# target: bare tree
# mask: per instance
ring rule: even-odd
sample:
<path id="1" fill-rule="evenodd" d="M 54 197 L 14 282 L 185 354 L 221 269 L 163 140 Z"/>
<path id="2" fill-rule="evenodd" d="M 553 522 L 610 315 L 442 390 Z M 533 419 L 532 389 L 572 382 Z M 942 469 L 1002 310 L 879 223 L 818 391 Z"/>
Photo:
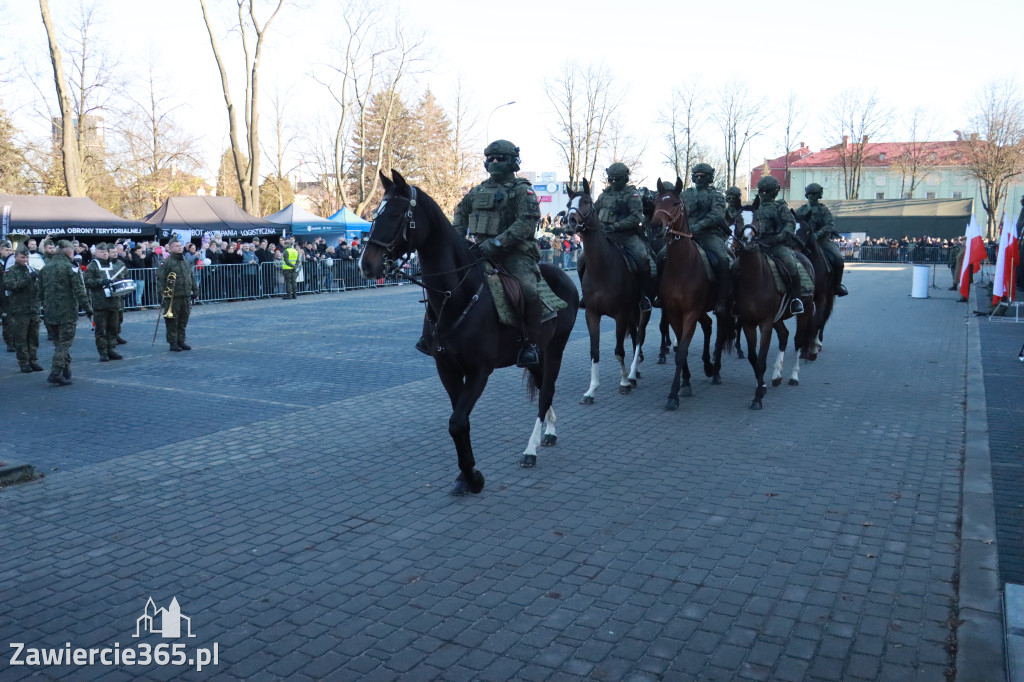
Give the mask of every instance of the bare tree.
<path id="1" fill-rule="evenodd" d="M 699 152 L 698 133 L 704 121 L 705 100 L 700 93 L 698 80 L 685 84 L 674 89 L 666 108 L 659 118 L 659 122 L 667 128 L 665 135 L 669 150 L 665 156 L 674 169 L 677 176 L 686 180 L 690 174 L 690 168 L 697 163 Z"/>
<path id="2" fill-rule="evenodd" d="M 69 197 L 82 197 L 86 196 L 80 177 L 80 157 L 74 129 L 74 113 L 72 108 L 70 90 L 64 76 L 61 51 L 56 38 L 56 30 L 51 19 L 48 0 L 39 0 L 42 18 L 47 34 L 57 96 L 61 117 L 61 140 L 60 147 L 65 189 Z"/>
<path id="3" fill-rule="evenodd" d="M 881 104 L 874 90 L 866 94 L 853 90 L 845 90 L 831 102 L 823 120 L 827 130 L 835 138 L 843 141 L 833 148 L 837 153 L 844 180 L 845 199 L 859 199 L 864 160 L 870 152 L 872 146 L 869 141 L 873 137 L 878 137 L 887 132 L 892 118 L 892 109 Z"/>
<path id="4" fill-rule="evenodd" d="M 987 237 L 992 238 L 996 237 L 998 226 L 997 211 L 1006 194 L 1009 181 L 1024 172 L 1024 104 L 1014 81 L 988 83 L 976 95 L 968 110 L 969 129 L 973 131 L 967 140 L 965 169 L 968 176 L 977 180 L 980 186 L 982 205 L 987 215 Z"/>
<path id="5" fill-rule="evenodd" d="M 612 117 L 616 112 L 624 96 L 623 92 L 615 86 L 610 71 L 603 67 L 590 66 L 585 68 L 573 62 L 564 64 L 558 78 L 545 82 L 545 91 L 557 118 L 556 130 L 551 133 L 551 139 L 560 149 L 568 169 L 570 187 L 577 187 L 581 179 L 594 177 L 606 130 Z"/>
<path id="6" fill-rule="evenodd" d="M 642 166 L 642 158 L 647 150 L 647 140 L 640 140 L 628 133 L 620 117 L 616 114 L 610 120 L 608 125 L 607 148 L 607 157 L 609 165 L 614 162 L 623 162 L 630 170 L 631 181 L 635 184 L 643 182 L 644 178 L 637 177 L 637 170 Z"/>
<path id="7" fill-rule="evenodd" d="M 724 181 L 727 186 L 737 185 L 738 168 L 744 151 L 751 140 L 764 132 L 768 126 L 762 112 L 766 105 L 764 97 L 756 97 L 750 94 L 748 85 L 735 81 L 724 83 L 712 104 L 711 117 L 716 123 L 722 135 L 725 160 L 725 176 Z"/>
<path id="8" fill-rule="evenodd" d="M 936 134 L 936 126 L 925 110 L 919 107 L 914 109 L 906 120 L 907 142 L 899 143 L 897 156 L 893 161 L 890 167 L 894 174 L 899 174 L 901 178 L 901 186 L 900 197 L 905 198 L 913 198 L 916 188 L 927 178 L 930 171 L 939 163 L 936 156 L 930 150 L 929 139 Z"/>
<path id="9" fill-rule="evenodd" d="M 795 91 L 791 91 L 786 98 L 783 109 L 782 134 L 782 148 L 785 159 L 785 181 L 782 188 L 782 196 L 783 200 L 788 198 L 790 179 L 789 167 L 790 163 L 790 156 L 796 151 L 795 144 L 803 134 L 807 121 L 801 110 L 801 106 Z"/>
<path id="10" fill-rule="evenodd" d="M 272 188 L 271 196 L 262 201 L 260 215 L 267 215 L 284 209 L 289 196 L 294 197 L 293 190 L 289 176 L 298 166 L 288 161 L 289 151 L 294 145 L 298 136 L 289 124 L 286 113 L 288 93 L 283 96 L 277 89 L 271 99 L 273 136 L 273 149 L 263 149 L 271 163 L 271 173 L 267 175 L 264 185 Z"/>
<path id="11" fill-rule="evenodd" d="M 219 69 L 223 93 L 229 121 L 229 133 L 232 155 L 242 200 L 242 208 L 252 213 L 259 212 L 260 165 L 259 126 L 259 84 L 260 62 L 265 38 L 270 25 L 282 7 L 285 0 L 279 0 L 268 18 L 261 23 L 256 17 L 255 0 L 237 0 L 238 29 L 246 68 L 246 77 L 244 123 L 246 132 L 245 145 L 240 144 L 233 101 L 231 97 L 227 72 L 224 61 L 221 56 L 205 1 L 199 0 L 214 56 Z M 250 52 L 251 35 L 256 37 L 254 49 Z"/>

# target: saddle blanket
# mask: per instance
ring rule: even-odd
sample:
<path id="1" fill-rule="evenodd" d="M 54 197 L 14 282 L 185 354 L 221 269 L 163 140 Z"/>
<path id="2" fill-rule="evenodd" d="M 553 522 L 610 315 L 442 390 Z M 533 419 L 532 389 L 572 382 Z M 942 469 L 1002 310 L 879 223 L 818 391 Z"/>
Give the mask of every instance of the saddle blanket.
<path id="1" fill-rule="evenodd" d="M 497 274 L 491 274 L 486 277 L 501 325 L 516 327 L 520 325 L 520 320 L 515 310 L 506 297 L 500 278 Z M 542 321 L 549 319 L 559 311 L 567 307 L 567 303 L 556 295 L 542 276 L 537 283 L 537 289 L 544 311 L 541 317 Z"/>
<path id="2" fill-rule="evenodd" d="M 773 257 L 768 257 L 767 260 L 775 281 L 777 292 L 782 295 L 786 295 L 789 291 L 780 272 L 779 266 Z M 798 259 L 798 266 L 803 269 L 803 271 L 807 273 L 809 278 L 813 281 L 813 278 L 812 278 L 804 263 Z"/>

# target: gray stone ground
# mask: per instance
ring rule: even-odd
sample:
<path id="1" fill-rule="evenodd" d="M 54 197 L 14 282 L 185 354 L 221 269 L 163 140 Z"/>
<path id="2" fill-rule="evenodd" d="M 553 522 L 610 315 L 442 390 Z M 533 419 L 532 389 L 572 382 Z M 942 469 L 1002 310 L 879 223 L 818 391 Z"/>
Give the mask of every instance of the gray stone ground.
<path id="1" fill-rule="evenodd" d="M 570 343 L 556 395 L 559 440 L 530 471 L 517 467 L 535 418 L 517 369 L 498 371 L 473 414 L 473 438 L 487 486 L 481 495 L 454 500 L 446 493 L 458 470 L 447 430 L 448 402 L 429 360 L 413 350 L 422 310 L 414 287 L 198 307 L 189 324 L 190 353 L 169 353 L 162 341 L 151 347 L 154 311 L 126 315 L 124 361 L 99 364 L 83 321 L 73 350 L 75 386 L 55 389 L 6 361 L 1 372 L 2 458 L 31 462 L 46 479 L 0 490 L 0 678 L 451 680 L 943 680 L 952 659 L 947 647 L 955 620 L 967 342 L 964 305 L 943 289 L 928 299 L 911 299 L 909 266 L 853 266 L 847 274 L 851 295 L 840 301 L 819 360 L 801 369 L 801 386 L 770 389 L 762 412 L 749 411 L 755 383 L 748 361 L 726 357 L 721 387 L 699 375 L 678 413 L 663 412 L 672 369 L 654 364 L 656 345 L 650 342 L 639 390 L 619 396 L 614 361 L 605 361 L 596 405 L 577 404 L 589 382 L 588 344 L 582 315 Z M 38 648 L 158 645 L 160 641 L 219 649 L 219 664 L 196 673 L 183 666 L 10 666 L 12 641 Z M 149 597 L 163 608 L 176 596 L 196 638 L 132 637 Z M 611 332 L 604 332 L 605 358 L 611 359 Z"/>

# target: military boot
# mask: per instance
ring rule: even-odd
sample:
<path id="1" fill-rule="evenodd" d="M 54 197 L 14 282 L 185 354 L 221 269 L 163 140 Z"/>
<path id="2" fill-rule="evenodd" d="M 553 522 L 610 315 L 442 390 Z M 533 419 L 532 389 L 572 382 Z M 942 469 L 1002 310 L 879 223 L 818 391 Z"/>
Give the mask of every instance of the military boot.
<path id="1" fill-rule="evenodd" d="M 99 356 L 99 361 L 102 362 L 109 362 L 110 358 L 108 353 L 100 353 Z"/>
<path id="2" fill-rule="evenodd" d="M 31 366 L 26 364 L 27 365 L 20 365 L 20 371 L 23 373 L 32 373 L 33 371 L 32 367 Z"/>
<path id="3" fill-rule="evenodd" d="M 117 345 L 124 345 L 128 343 L 128 342 L 119 335 L 116 337 L 116 341 Z"/>
<path id="4" fill-rule="evenodd" d="M 69 379 L 64 378 L 61 373 L 57 372 L 51 372 L 47 379 L 48 383 L 58 386 L 65 386 L 73 384 Z"/>
<path id="5" fill-rule="evenodd" d="M 178 344 L 182 351 L 189 351 L 193 348 L 192 347 L 183 341 L 180 341 L 179 344 Z"/>
<path id="6" fill-rule="evenodd" d="M 849 293 L 845 285 L 840 282 L 836 284 L 836 295 L 840 297 L 846 296 Z"/>
<path id="7" fill-rule="evenodd" d="M 641 312 L 646 311 L 650 311 L 652 307 L 652 299 L 655 295 L 654 288 L 654 278 L 650 275 L 649 267 L 646 263 L 642 263 L 638 272 L 640 284 L 640 298 L 639 307 Z"/>
<path id="8" fill-rule="evenodd" d="M 540 339 L 541 315 L 541 304 L 539 298 L 526 303 L 524 313 L 525 338 L 516 363 L 518 367 L 528 368 L 538 365 L 540 361 L 537 343 Z"/>
<path id="9" fill-rule="evenodd" d="M 170 346 L 169 350 L 174 352 L 178 352 L 182 351 L 182 348 L 176 343 L 171 343 Z"/>
<path id="10" fill-rule="evenodd" d="M 73 377 L 69 366 L 65 366 L 61 373 L 64 379 L 69 380 Z"/>
<path id="11" fill-rule="evenodd" d="M 792 299 L 790 303 L 789 312 L 794 315 L 804 314 L 805 310 L 800 297 L 801 289 L 799 279 L 794 273 L 791 273 L 792 277 L 789 293 Z"/>
<path id="12" fill-rule="evenodd" d="M 431 354 L 425 337 L 421 335 L 415 345 L 416 350 L 420 352 L 429 356 Z"/>
<path id="13" fill-rule="evenodd" d="M 44 367 L 39 364 L 35 361 L 31 361 L 28 366 L 34 371 L 44 371 Z"/>
<path id="14" fill-rule="evenodd" d="M 114 360 L 119 360 L 124 359 L 122 355 L 113 350 L 108 350 L 107 356 L 108 354 L 109 359 Z"/>

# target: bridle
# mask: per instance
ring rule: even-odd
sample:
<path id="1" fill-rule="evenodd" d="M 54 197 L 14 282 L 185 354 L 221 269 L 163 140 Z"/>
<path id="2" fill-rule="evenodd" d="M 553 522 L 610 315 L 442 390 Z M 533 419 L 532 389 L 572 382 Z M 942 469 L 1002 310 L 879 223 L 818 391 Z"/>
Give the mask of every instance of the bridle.
<path id="1" fill-rule="evenodd" d="M 579 218 L 580 222 L 578 228 L 574 231 L 581 232 L 588 230 L 595 230 L 599 228 L 595 225 L 589 224 L 595 213 L 594 201 L 590 200 L 590 209 L 585 213 L 575 206 L 570 206 L 566 216 L 567 223 L 569 216 L 576 214 Z M 590 196 L 583 194 L 573 196 L 573 200 L 583 196 Z M 595 221 L 598 226 L 600 224 Z"/>
<path id="2" fill-rule="evenodd" d="M 417 204 L 417 189 L 410 184 L 411 197 L 397 196 L 407 202 L 408 206 L 399 228 L 391 242 L 386 243 L 373 237 L 373 226 L 376 221 L 377 213 L 371 223 L 370 235 L 365 241 L 385 250 L 385 261 L 384 270 L 386 276 L 400 270 L 411 257 L 409 246 L 409 230 L 415 231 L 416 225 L 414 214 L 414 210 Z M 405 242 L 405 249 L 399 254 L 399 258 L 395 259 L 395 250 L 400 242 Z"/>
<path id="3" fill-rule="evenodd" d="M 692 232 L 685 230 L 684 219 L 685 213 L 681 202 L 677 212 L 673 215 L 663 208 L 656 209 L 652 217 L 652 223 L 657 221 L 659 214 L 664 214 L 668 220 L 665 224 L 665 232 L 666 236 L 671 235 L 674 241 L 678 241 L 681 238 L 693 238 Z"/>

